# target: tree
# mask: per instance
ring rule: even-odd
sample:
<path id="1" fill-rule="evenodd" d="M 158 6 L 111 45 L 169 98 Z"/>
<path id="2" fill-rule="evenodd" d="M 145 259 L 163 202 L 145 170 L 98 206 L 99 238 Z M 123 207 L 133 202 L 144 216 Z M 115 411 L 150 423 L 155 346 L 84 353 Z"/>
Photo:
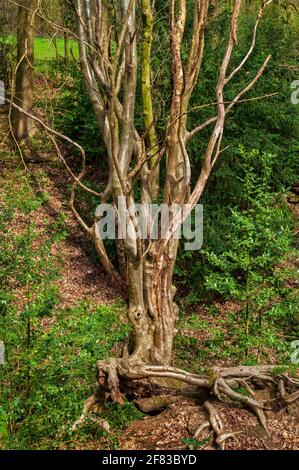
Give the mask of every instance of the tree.
<path id="1" fill-rule="evenodd" d="M 33 86 L 32 69 L 34 61 L 34 20 L 39 7 L 40 0 L 24 0 L 19 7 L 18 12 L 17 43 L 17 65 L 15 73 L 15 79 L 14 102 L 20 106 L 26 112 L 31 113 L 33 102 Z M 12 113 L 12 121 L 15 137 L 19 140 L 26 136 L 30 135 L 34 129 L 34 121 L 27 115 L 21 112 L 17 108 L 13 108 Z"/>
<path id="2" fill-rule="evenodd" d="M 129 368 L 133 370 L 138 363 L 169 364 L 171 360 L 176 311 L 173 298 L 175 291 L 172 285 L 172 276 L 179 242 L 173 238 L 174 232 L 198 202 L 214 165 L 220 153 L 226 115 L 233 107 L 254 85 L 268 64 L 270 57 L 266 58 L 259 71 L 248 85 L 226 107 L 225 88 L 249 58 L 254 47 L 257 25 L 270 1 L 266 2 L 259 12 L 251 48 L 241 64 L 229 73 L 229 66 L 233 51 L 238 39 L 238 19 L 241 7 L 241 0 L 234 2 L 226 50 L 219 72 L 216 94 L 217 115 L 189 132 L 187 125 L 189 101 L 198 79 L 204 52 L 205 31 L 209 20 L 209 1 L 195 1 L 193 29 L 187 59 L 183 59 L 183 50 L 186 46 L 184 37 L 187 14 L 186 0 L 170 1 L 169 18 L 169 34 L 172 63 L 172 95 L 168 121 L 162 143 L 158 151 L 151 92 L 151 47 L 154 10 L 151 1 L 143 0 L 138 10 L 136 1 L 122 1 L 119 8 L 105 1 L 92 5 L 88 1 L 78 0 L 74 4 L 77 15 L 81 62 L 87 88 L 107 150 L 110 172 L 108 185 L 101 198 L 104 203 L 110 195 L 116 205 L 119 196 L 124 196 L 128 206 L 133 208 L 136 201 L 135 180 L 139 185 L 142 203 L 148 206 L 152 203 L 155 193 L 152 189 L 159 161 L 165 165 L 166 173 L 161 195 L 165 204 L 189 204 L 189 209 L 179 221 L 169 223 L 166 239 L 144 242 L 141 238 L 141 231 L 134 209 L 127 223 L 128 230 L 133 225 L 138 234 L 135 241 L 129 234 L 125 240 L 117 240 L 122 280 L 128 286 L 129 298 L 129 316 L 133 326 L 134 343 L 128 357 Z M 191 189 L 191 176 L 187 145 L 193 136 L 209 125 L 214 125 L 195 186 Z M 92 235 L 104 264 L 115 278 L 121 278 L 109 261 L 95 224 L 93 228 L 88 230 Z M 142 99 L 144 126 L 144 136 L 136 128 L 136 93 L 139 77 L 142 85 Z M 138 73 L 139 53 L 141 57 L 141 78 Z M 143 28 L 139 28 L 139 14 L 143 20 Z M 141 49 L 136 45 L 141 41 Z"/>
<path id="3" fill-rule="evenodd" d="M 64 32 L 64 53 L 65 61 L 68 62 L 70 53 L 69 44 L 70 33 L 69 32 L 72 27 L 73 27 L 74 19 L 74 14 L 73 10 L 71 6 L 71 3 L 62 1 L 61 3 L 62 13 Z"/>

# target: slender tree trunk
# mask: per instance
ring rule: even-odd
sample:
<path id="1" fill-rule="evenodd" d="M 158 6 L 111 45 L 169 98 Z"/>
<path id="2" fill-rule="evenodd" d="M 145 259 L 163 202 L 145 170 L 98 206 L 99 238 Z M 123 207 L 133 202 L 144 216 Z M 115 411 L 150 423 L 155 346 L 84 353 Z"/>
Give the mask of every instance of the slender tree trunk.
<path id="1" fill-rule="evenodd" d="M 32 67 L 34 62 L 34 19 L 35 15 L 34 11 L 37 7 L 38 0 L 26 0 L 19 6 L 18 19 L 17 42 L 17 67 L 15 81 L 15 85 L 14 102 L 28 113 L 32 113 L 33 97 L 33 71 Z M 31 135 L 34 131 L 34 125 L 32 120 L 26 115 L 14 108 L 12 114 L 12 121 L 15 135 L 18 140 Z"/>
<path id="2" fill-rule="evenodd" d="M 55 49 L 56 60 L 58 63 L 59 59 L 59 53 L 57 41 L 56 37 L 54 37 L 52 41 L 53 45 Z"/>
<path id="3" fill-rule="evenodd" d="M 65 54 L 64 52 L 65 58 L 65 62 L 68 63 L 69 61 L 69 34 L 70 33 L 66 32 L 64 34 L 64 48 Z"/>

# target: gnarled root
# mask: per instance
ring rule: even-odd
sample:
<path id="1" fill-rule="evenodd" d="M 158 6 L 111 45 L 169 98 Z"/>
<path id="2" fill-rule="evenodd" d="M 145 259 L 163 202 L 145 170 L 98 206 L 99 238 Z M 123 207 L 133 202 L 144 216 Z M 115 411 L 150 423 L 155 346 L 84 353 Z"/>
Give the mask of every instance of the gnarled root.
<path id="1" fill-rule="evenodd" d="M 287 388 L 291 388 L 299 387 L 299 380 L 290 377 L 286 374 L 274 376 L 275 366 L 255 366 L 253 367 L 239 367 L 227 369 L 213 369 L 215 376 L 207 383 L 208 379 L 169 367 L 148 367 L 147 371 L 154 374 L 156 376 L 160 374 L 163 376 L 175 377 L 183 381 L 203 387 L 208 387 L 210 391 L 211 399 L 217 399 L 222 402 L 236 402 L 251 409 L 257 417 L 265 432 L 269 435 L 264 410 L 272 410 L 271 402 L 276 400 L 265 401 L 256 399 L 254 387 L 257 383 L 260 386 L 275 388 L 276 395 L 280 395 L 281 399 L 279 406 L 282 407 L 295 402 L 299 397 L 299 390 L 288 395 Z M 207 400 L 204 404 L 204 408 L 208 413 L 208 420 L 200 424 L 193 437 L 198 440 L 203 431 L 211 428 L 215 436 L 215 442 L 220 449 L 224 449 L 226 440 L 234 437 L 237 433 L 232 432 L 225 430 L 222 420 L 211 401 Z M 246 393 L 244 394 L 237 391 L 241 386 Z"/>
<path id="2" fill-rule="evenodd" d="M 108 422 L 104 419 L 99 416 L 99 414 L 101 411 L 101 402 L 102 397 L 99 397 L 96 393 L 90 397 L 85 401 L 83 410 L 82 414 L 76 422 L 72 425 L 72 432 L 76 432 L 79 428 L 83 426 L 87 420 L 95 422 L 98 426 L 108 433 L 110 432 L 110 427 Z"/>
<path id="3" fill-rule="evenodd" d="M 97 366 L 99 371 L 98 382 L 101 388 L 109 392 L 111 399 L 122 404 L 127 390 L 133 390 L 139 382 L 144 385 L 144 381 L 152 378 L 167 379 L 186 383 L 197 390 L 204 389 L 207 396 L 203 403 L 204 408 L 207 413 L 207 419 L 201 423 L 194 435 L 194 439 L 198 440 L 203 432 L 209 428 L 214 435 L 216 444 L 220 449 L 224 449 L 227 440 L 235 437 L 236 433 L 225 429 L 223 422 L 213 403 L 217 400 L 224 403 L 235 403 L 250 409 L 257 417 L 265 432 L 269 435 L 265 413 L 266 410 L 281 409 L 295 402 L 299 397 L 299 380 L 288 375 L 287 372 L 275 374 L 276 366 L 244 366 L 228 368 L 213 368 L 205 374 L 200 375 L 192 373 L 173 367 L 160 365 L 156 366 L 146 365 L 128 357 L 121 359 L 114 359 L 98 362 Z M 269 388 L 272 396 L 267 400 L 258 399 L 256 388 Z M 73 426 L 80 424 L 88 412 L 89 405 L 86 401 L 84 412 L 80 419 Z M 160 400 L 159 407 L 163 408 L 166 404 Z M 147 394 L 150 389 L 150 383 L 148 383 Z M 287 367 L 283 368 L 287 371 Z"/>
<path id="4" fill-rule="evenodd" d="M 205 430 L 211 428 L 216 437 L 215 441 L 217 445 L 221 450 L 225 450 L 225 441 L 230 438 L 232 438 L 239 433 L 233 432 L 227 432 L 224 430 L 224 426 L 221 418 L 219 414 L 211 402 L 207 401 L 203 405 L 209 416 L 209 420 L 204 422 L 200 424 L 194 435 L 194 439 L 199 440 L 201 433 Z M 193 446 L 189 446 L 189 450 L 193 450 Z"/>

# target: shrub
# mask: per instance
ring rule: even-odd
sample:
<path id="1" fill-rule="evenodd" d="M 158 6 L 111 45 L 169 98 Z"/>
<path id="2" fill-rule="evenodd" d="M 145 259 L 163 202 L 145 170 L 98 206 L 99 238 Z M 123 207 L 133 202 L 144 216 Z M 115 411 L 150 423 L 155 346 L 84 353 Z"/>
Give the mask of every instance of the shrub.
<path id="1" fill-rule="evenodd" d="M 14 36 L 0 36 L 0 80 L 4 81 L 6 89 L 9 88 L 12 75 L 13 71 L 16 61 L 16 40 Z"/>

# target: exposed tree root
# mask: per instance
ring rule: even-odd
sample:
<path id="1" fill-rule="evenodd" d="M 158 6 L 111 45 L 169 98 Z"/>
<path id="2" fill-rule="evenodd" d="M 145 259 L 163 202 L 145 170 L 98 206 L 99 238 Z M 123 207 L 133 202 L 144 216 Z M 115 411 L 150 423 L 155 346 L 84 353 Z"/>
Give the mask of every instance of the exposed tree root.
<path id="1" fill-rule="evenodd" d="M 94 394 L 85 401 L 82 415 L 76 421 L 72 427 L 72 432 L 76 432 L 80 427 L 82 427 L 87 420 L 95 422 L 100 428 L 109 433 L 110 429 L 109 423 L 104 419 L 99 416 L 101 409 L 101 405 L 102 399 L 96 394 Z"/>
<path id="2" fill-rule="evenodd" d="M 220 416 L 211 402 L 207 401 L 204 403 L 204 407 L 208 413 L 209 417 L 209 421 L 204 422 L 205 426 L 204 427 L 206 430 L 207 426 L 211 427 L 216 437 L 215 441 L 218 447 L 223 451 L 225 447 L 225 441 L 230 438 L 233 438 L 237 433 L 229 432 L 225 432 L 224 427 L 222 420 Z M 203 429 L 202 430 L 201 425 L 197 430 L 194 436 L 195 439 L 198 439 Z"/>
<path id="3" fill-rule="evenodd" d="M 169 379 L 169 390 L 173 381 L 182 382 L 200 390 L 204 389 L 207 396 L 202 403 L 207 414 L 207 419 L 199 425 L 194 435 L 194 439 L 200 440 L 201 435 L 205 430 L 210 429 L 215 439 L 215 443 L 219 449 L 224 449 L 227 440 L 235 437 L 236 433 L 225 429 L 223 422 L 213 403 L 218 401 L 228 404 L 235 404 L 249 408 L 256 416 L 269 437 L 265 412 L 267 410 L 279 410 L 295 402 L 299 397 L 299 380 L 288 375 L 288 367 L 283 368 L 284 373 L 275 373 L 277 366 L 244 366 L 228 368 L 213 368 L 206 373 L 201 375 L 188 372 L 169 366 L 151 366 L 136 362 L 130 362 L 130 358 L 126 357 L 125 359 L 114 359 L 103 361 L 97 363 L 99 373 L 98 382 L 101 389 L 108 390 L 112 401 L 123 403 L 124 395 L 128 394 L 134 397 L 137 404 L 143 408 L 145 412 L 150 412 L 167 407 L 168 400 L 164 397 L 157 400 L 149 399 L 155 392 L 151 387 L 149 379 L 154 378 Z M 94 396 L 86 402 L 83 414 L 74 426 L 75 427 L 83 421 L 91 408 L 100 400 Z M 257 389 L 269 389 L 273 398 L 266 400 L 257 399 Z M 107 423 L 103 420 L 101 426 L 107 429 Z M 146 396 L 147 400 L 141 401 Z"/>

